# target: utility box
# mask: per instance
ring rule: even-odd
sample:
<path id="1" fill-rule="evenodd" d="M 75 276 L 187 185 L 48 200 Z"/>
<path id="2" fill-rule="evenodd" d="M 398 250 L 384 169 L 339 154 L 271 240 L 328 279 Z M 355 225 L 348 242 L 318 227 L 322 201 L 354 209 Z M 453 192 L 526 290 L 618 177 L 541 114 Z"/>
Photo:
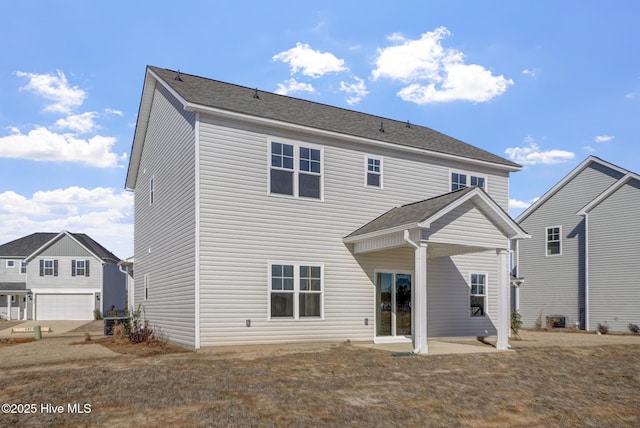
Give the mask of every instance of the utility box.
<path id="1" fill-rule="evenodd" d="M 125 329 L 129 329 L 129 317 L 104 317 L 104 336 L 113 336 L 113 326 L 121 324 L 125 325 Z"/>

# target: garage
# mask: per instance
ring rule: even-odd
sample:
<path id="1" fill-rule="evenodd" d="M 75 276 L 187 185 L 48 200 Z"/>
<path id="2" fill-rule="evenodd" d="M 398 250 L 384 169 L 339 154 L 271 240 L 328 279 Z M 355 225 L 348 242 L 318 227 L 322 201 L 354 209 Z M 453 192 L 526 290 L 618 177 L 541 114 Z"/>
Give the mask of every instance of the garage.
<path id="1" fill-rule="evenodd" d="M 36 320 L 93 320 L 94 299 L 93 294 L 36 294 Z"/>

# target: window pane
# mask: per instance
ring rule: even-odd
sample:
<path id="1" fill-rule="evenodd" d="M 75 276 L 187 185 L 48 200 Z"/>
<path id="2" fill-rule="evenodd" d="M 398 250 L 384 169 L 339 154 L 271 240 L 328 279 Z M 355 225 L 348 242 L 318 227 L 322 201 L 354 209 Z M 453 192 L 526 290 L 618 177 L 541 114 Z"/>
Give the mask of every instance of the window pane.
<path id="1" fill-rule="evenodd" d="M 293 158 L 293 145 L 284 144 L 282 145 L 283 147 L 282 152 L 284 156 L 288 157 Z"/>
<path id="2" fill-rule="evenodd" d="M 289 169 L 293 169 L 293 158 L 291 157 L 284 157 L 283 160 L 283 167 Z"/>
<path id="3" fill-rule="evenodd" d="M 318 149 L 311 149 L 311 160 L 315 161 L 319 163 L 320 159 L 320 150 Z"/>
<path id="4" fill-rule="evenodd" d="M 367 176 L 367 185 L 371 186 L 380 187 L 380 175 L 378 174 L 372 173 L 368 173 Z"/>
<path id="5" fill-rule="evenodd" d="M 320 162 L 318 161 L 312 161 L 311 164 L 311 172 L 318 173 L 320 173 Z"/>
<path id="6" fill-rule="evenodd" d="M 283 276 L 285 277 L 292 278 L 294 277 L 293 266 L 291 265 L 284 265 L 283 268 Z"/>
<path id="7" fill-rule="evenodd" d="M 283 289 L 286 290 L 291 290 L 292 292 L 293 288 L 294 280 L 291 278 L 284 278 L 283 281 Z"/>
<path id="8" fill-rule="evenodd" d="M 311 266 L 311 277 L 319 279 L 321 274 L 321 268 L 317 266 L 313 266 L 312 268 Z"/>
<path id="9" fill-rule="evenodd" d="M 485 312 L 484 303 L 485 299 L 484 296 L 470 296 L 470 316 L 474 317 L 477 316 L 484 316 Z"/>
<path id="10" fill-rule="evenodd" d="M 294 293 L 271 293 L 271 317 L 293 317 L 293 311 Z"/>
<path id="11" fill-rule="evenodd" d="M 289 171 L 272 169 L 271 172 L 271 193 L 293 195 L 293 172 Z"/>
<path id="12" fill-rule="evenodd" d="M 548 255 L 551 255 L 560 254 L 560 243 L 558 242 L 551 242 L 549 243 L 548 244 Z"/>
<path id="13" fill-rule="evenodd" d="M 302 160 L 301 158 L 300 165 L 300 169 L 303 171 L 309 171 L 311 170 L 309 161 L 307 160 Z"/>
<path id="14" fill-rule="evenodd" d="M 300 317 L 320 317 L 320 299 L 321 295 L 317 293 L 300 293 L 299 298 L 299 311 Z"/>
<path id="15" fill-rule="evenodd" d="M 311 281 L 311 290 L 316 291 L 321 291 L 321 283 L 320 279 L 314 279 L 312 280 Z"/>
<path id="16" fill-rule="evenodd" d="M 282 273 L 283 269 L 282 265 L 272 265 L 272 276 L 282 276 Z"/>
<path id="17" fill-rule="evenodd" d="M 305 197 L 316 198 L 320 199 L 320 176 L 314 175 L 302 174 L 302 172 L 299 176 L 299 196 Z"/>
<path id="18" fill-rule="evenodd" d="M 278 167 L 282 167 L 282 157 L 277 155 L 273 155 L 273 153 L 271 159 L 272 165 L 273 166 Z"/>
<path id="19" fill-rule="evenodd" d="M 306 291 L 309 290 L 309 279 L 303 278 L 301 276 L 300 283 L 300 290 Z"/>
<path id="20" fill-rule="evenodd" d="M 309 267 L 307 266 L 300 266 L 300 274 L 301 278 L 307 278 L 309 275 Z"/>
<path id="21" fill-rule="evenodd" d="M 301 147 L 300 150 L 300 158 L 309 160 L 310 158 L 309 148 Z"/>
<path id="22" fill-rule="evenodd" d="M 282 278 L 272 278 L 272 289 L 275 290 L 282 290 Z"/>

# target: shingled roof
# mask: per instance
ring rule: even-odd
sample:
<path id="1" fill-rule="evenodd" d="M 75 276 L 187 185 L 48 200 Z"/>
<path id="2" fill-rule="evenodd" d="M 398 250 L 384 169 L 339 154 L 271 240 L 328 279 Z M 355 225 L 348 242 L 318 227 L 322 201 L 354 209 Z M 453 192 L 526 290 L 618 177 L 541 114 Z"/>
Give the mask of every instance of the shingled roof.
<path id="1" fill-rule="evenodd" d="M 4 244 L 0 246 L 0 258 L 25 258 L 31 255 L 36 251 L 61 234 L 59 233 L 34 233 Z M 82 233 L 75 233 L 65 232 L 70 235 L 86 248 L 102 260 L 109 262 L 117 263 L 120 259 L 86 234 Z"/>
<path id="2" fill-rule="evenodd" d="M 148 70 L 173 90 L 189 104 L 217 109 L 327 131 L 444 154 L 501 165 L 517 171 L 521 168 L 518 164 L 479 148 L 426 127 L 414 124 L 327 105 L 232 84 L 157 67 L 149 66 Z"/>
<path id="3" fill-rule="evenodd" d="M 456 200 L 473 190 L 476 187 L 468 187 L 435 197 L 421 201 L 393 208 L 350 234 L 347 238 L 366 234 L 409 224 L 418 224 L 446 207 Z"/>

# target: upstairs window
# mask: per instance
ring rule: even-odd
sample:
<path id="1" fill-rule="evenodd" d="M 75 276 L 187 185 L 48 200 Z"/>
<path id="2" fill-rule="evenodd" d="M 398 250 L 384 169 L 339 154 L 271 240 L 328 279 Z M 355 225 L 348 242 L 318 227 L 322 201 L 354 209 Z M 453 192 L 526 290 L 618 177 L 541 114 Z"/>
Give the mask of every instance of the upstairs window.
<path id="1" fill-rule="evenodd" d="M 72 276 L 90 276 L 89 267 L 89 260 L 72 260 L 71 265 L 72 272 Z"/>
<path id="2" fill-rule="evenodd" d="M 13 260 L 6 260 L 6 267 L 9 268 L 15 268 L 15 261 Z"/>
<path id="3" fill-rule="evenodd" d="M 365 185 L 372 187 L 382 187 L 382 158 L 371 156 L 365 156 L 366 162 L 366 168 Z"/>
<path id="4" fill-rule="evenodd" d="M 27 263 L 25 261 L 21 261 L 20 264 L 20 273 L 22 274 L 26 274 L 27 270 Z"/>
<path id="5" fill-rule="evenodd" d="M 546 256 L 557 255 L 561 255 L 561 226 L 555 226 L 553 227 L 546 227 Z"/>
<path id="6" fill-rule="evenodd" d="M 40 259 L 40 276 L 58 276 L 58 260 L 50 259 Z"/>
<path id="7" fill-rule="evenodd" d="M 472 273 L 470 276 L 470 317 L 483 317 L 486 313 L 486 302 L 487 298 L 486 289 L 486 274 Z"/>
<path id="8" fill-rule="evenodd" d="M 451 191 L 453 191 L 467 187 L 473 186 L 477 186 L 482 188 L 486 190 L 485 183 L 486 185 L 486 177 L 464 173 L 456 172 L 451 172 Z"/>
<path id="9" fill-rule="evenodd" d="M 321 199 L 322 190 L 322 154 L 320 149 L 272 141 L 270 151 L 270 193 L 298 197 Z"/>

